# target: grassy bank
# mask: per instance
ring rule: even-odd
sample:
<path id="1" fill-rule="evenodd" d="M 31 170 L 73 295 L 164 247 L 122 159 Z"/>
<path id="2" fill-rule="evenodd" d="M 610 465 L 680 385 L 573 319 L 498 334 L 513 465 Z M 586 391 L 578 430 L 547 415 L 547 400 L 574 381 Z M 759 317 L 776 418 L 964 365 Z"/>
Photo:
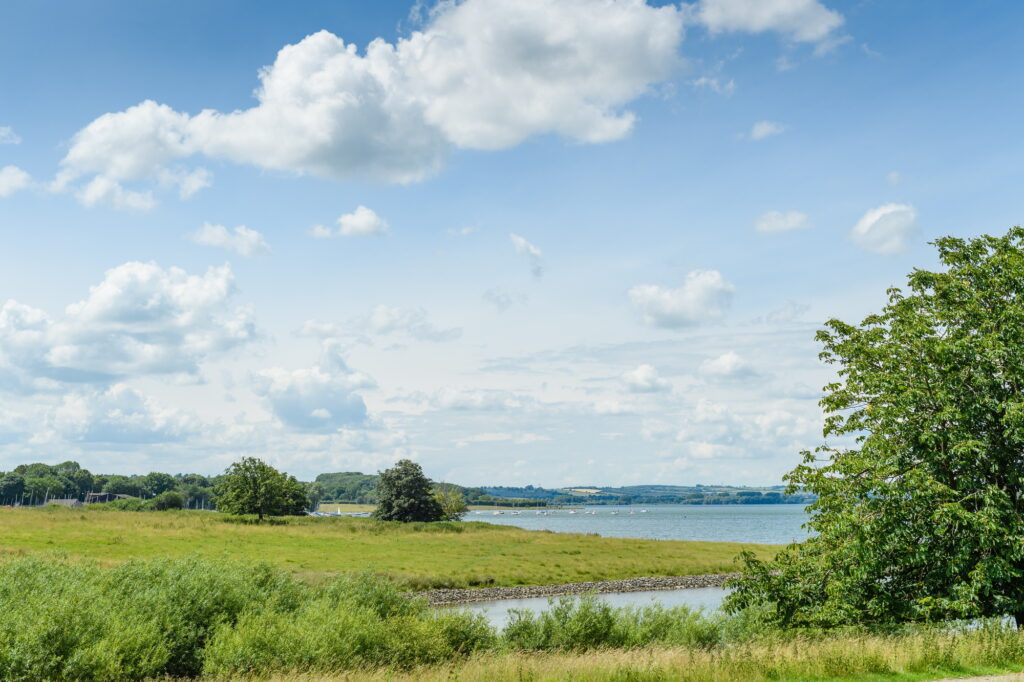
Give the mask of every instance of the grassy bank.
<path id="1" fill-rule="evenodd" d="M 311 584 L 272 566 L 194 558 L 130 562 L 108 569 L 92 563 L 28 558 L 0 563 L 0 669 L 5 680 L 137 680 L 161 678 L 284 680 L 402 679 L 411 680 L 679 680 L 688 681 L 887 679 L 922 679 L 1024 668 L 1024 637 L 1014 629 L 994 623 L 968 630 L 920 629 L 882 636 L 862 633 L 799 633 L 766 629 L 744 615 L 707 615 L 682 608 L 615 609 L 593 598 L 557 602 L 544 614 L 518 613 L 501 632 L 492 628 L 480 614 L 430 609 L 422 599 L 410 599 L 387 580 L 366 574 L 340 577 Z"/>
<path id="2" fill-rule="evenodd" d="M 526 655 L 492 654 L 477 655 L 454 664 L 421 667 L 411 671 L 384 669 L 334 674 L 288 673 L 267 678 L 273 682 L 448 682 L 485 680 L 492 682 L 574 681 L 619 682 L 832 682 L 839 680 L 886 682 L 969 678 L 984 675 L 1024 671 L 1021 636 L 1009 630 L 998 632 L 979 632 L 962 635 L 917 635 L 897 637 L 843 637 L 821 641 L 795 640 L 745 644 L 727 652 L 678 647 L 653 647 L 631 650 L 620 649 L 567 653 L 561 652 Z"/>
<path id="3" fill-rule="evenodd" d="M 523 585 L 535 585 L 654 576 L 723 573 L 735 570 L 734 558 L 741 549 L 750 548 L 766 558 L 777 549 L 772 546 L 602 538 L 597 536 L 525 531 L 517 528 L 481 523 L 395 524 L 360 518 L 323 518 L 301 517 L 264 525 L 234 522 L 230 517 L 210 512 L 125 512 L 52 508 L 0 509 L 0 552 L 10 555 L 56 552 L 74 558 L 89 558 L 108 566 L 136 558 L 170 558 L 189 555 L 247 561 L 263 560 L 304 576 L 366 571 L 388 575 L 417 588 Z"/>

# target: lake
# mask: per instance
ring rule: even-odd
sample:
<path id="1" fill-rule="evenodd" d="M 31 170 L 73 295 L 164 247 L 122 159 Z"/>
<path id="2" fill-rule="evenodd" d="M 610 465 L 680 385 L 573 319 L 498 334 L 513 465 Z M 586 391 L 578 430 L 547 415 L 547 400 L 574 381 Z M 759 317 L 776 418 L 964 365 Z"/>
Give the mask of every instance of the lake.
<path id="1" fill-rule="evenodd" d="M 515 526 L 526 529 L 570 533 L 593 533 L 604 536 L 672 540 L 720 541 L 774 544 L 784 544 L 805 539 L 809 533 L 802 527 L 808 518 L 803 506 L 798 504 L 778 504 L 774 505 L 700 505 L 594 506 L 570 509 L 536 511 L 532 510 L 471 511 L 464 520 Z"/>
<path id="2" fill-rule="evenodd" d="M 720 587 L 710 587 L 657 591 L 599 594 L 598 598 L 615 607 L 639 607 L 655 603 L 666 607 L 685 606 L 695 609 L 700 608 L 710 611 L 719 608 L 727 591 Z M 524 610 L 539 612 L 547 610 L 557 597 L 541 597 L 537 598 L 517 599 L 472 603 L 450 608 L 482 613 L 495 628 L 503 628 L 511 618 L 513 610 Z"/>

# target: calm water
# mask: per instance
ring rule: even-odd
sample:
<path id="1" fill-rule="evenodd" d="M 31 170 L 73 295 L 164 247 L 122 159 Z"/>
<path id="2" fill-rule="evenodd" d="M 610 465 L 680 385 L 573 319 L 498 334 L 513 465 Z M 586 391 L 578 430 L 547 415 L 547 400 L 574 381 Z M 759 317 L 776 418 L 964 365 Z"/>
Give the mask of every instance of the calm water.
<path id="1" fill-rule="evenodd" d="M 720 606 L 726 593 L 723 588 L 713 587 L 659 591 L 603 594 L 597 597 L 615 607 L 634 606 L 638 607 L 654 603 L 669 607 L 684 605 L 693 608 L 702 608 L 706 610 L 715 610 Z M 525 610 L 540 612 L 549 609 L 552 598 L 537 598 L 506 600 L 474 603 L 457 607 L 461 610 L 467 610 L 473 612 L 482 612 L 495 627 L 502 628 L 511 619 L 511 610 Z"/>
<path id="2" fill-rule="evenodd" d="M 801 527 L 808 519 L 802 505 L 779 504 L 775 505 L 701 505 L 597 506 L 568 510 L 549 510 L 539 514 L 532 510 L 524 510 L 516 514 L 506 510 L 498 516 L 492 511 L 475 511 L 468 514 L 466 520 L 516 526 L 531 530 L 543 530 L 572 533 L 595 533 L 603 536 L 679 540 L 722 541 L 779 544 L 805 539 L 809 533 Z"/>

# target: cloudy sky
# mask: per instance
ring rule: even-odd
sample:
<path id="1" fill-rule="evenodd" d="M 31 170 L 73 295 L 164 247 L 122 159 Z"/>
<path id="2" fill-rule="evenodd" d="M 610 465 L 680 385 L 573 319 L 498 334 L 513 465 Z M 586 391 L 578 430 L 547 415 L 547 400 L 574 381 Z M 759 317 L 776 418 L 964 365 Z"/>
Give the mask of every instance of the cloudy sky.
<path id="1" fill-rule="evenodd" d="M 829 316 L 855 320 L 881 305 L 884 290 L 914 267 L 934 265 L 930 238 L 1002 231 L 1022 221 L 1023 5 L 1017 2 L 923 3 L 907 0 L 698 0 L 691 4 L 614 0 L 313 1 L 301 3 L 184 0 L 67 2 L 7 0 L 0 11 L 0 470 L 25 462 L 75 459 L 96 472 L 216 472 L 241 455 L 258 455 L 302 477 L 338 470 L 375 471 L 402 457 L 414 457 L 432 477 L 469 484 L 776 483 L 821 436 L 820 389 L 831 373 L 818 362 L 813 333 Z"/>

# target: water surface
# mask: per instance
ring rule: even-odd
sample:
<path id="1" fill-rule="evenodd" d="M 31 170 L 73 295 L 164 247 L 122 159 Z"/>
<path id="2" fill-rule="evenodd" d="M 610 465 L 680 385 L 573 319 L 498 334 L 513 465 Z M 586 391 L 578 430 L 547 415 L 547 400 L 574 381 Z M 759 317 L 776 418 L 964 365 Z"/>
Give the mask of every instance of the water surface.
<path id="1" fill-rule="evenodd" d="M 526 529 L 573 533 L 595 533 L 603 536 L 674 540 L 721 541 L 775 544 L 784 544 L 805 539 L 809 534 L 801 526 L 808 520 L 802 504 L 778 504 L 774 505 L 698 505 L 596 506 L 538 512 L 533 510 L 511 511 L 475 511 L 468 514 L 466 520 L 516 526 Z"/>
<path id="2" fill-rule="evenodd" d="M 600 594 L 596 596 L 614 607 L 640 607 L 656 603 L 666 607 L 687 606 L 694 609 L 701 608 L 708 611 L 717 610 L 720 606 L 726 593 L 726 589 L 719 587 L 710 587 L 655 591 Z M 526 610 L 537 612 L 548 610 L 553 602 L 561 597 L 540 597 L 474 603 L 453 607 L 463 610 L 483 613 L 494 627 L 501 629 L 511 618 L 513 610 Z"/>

